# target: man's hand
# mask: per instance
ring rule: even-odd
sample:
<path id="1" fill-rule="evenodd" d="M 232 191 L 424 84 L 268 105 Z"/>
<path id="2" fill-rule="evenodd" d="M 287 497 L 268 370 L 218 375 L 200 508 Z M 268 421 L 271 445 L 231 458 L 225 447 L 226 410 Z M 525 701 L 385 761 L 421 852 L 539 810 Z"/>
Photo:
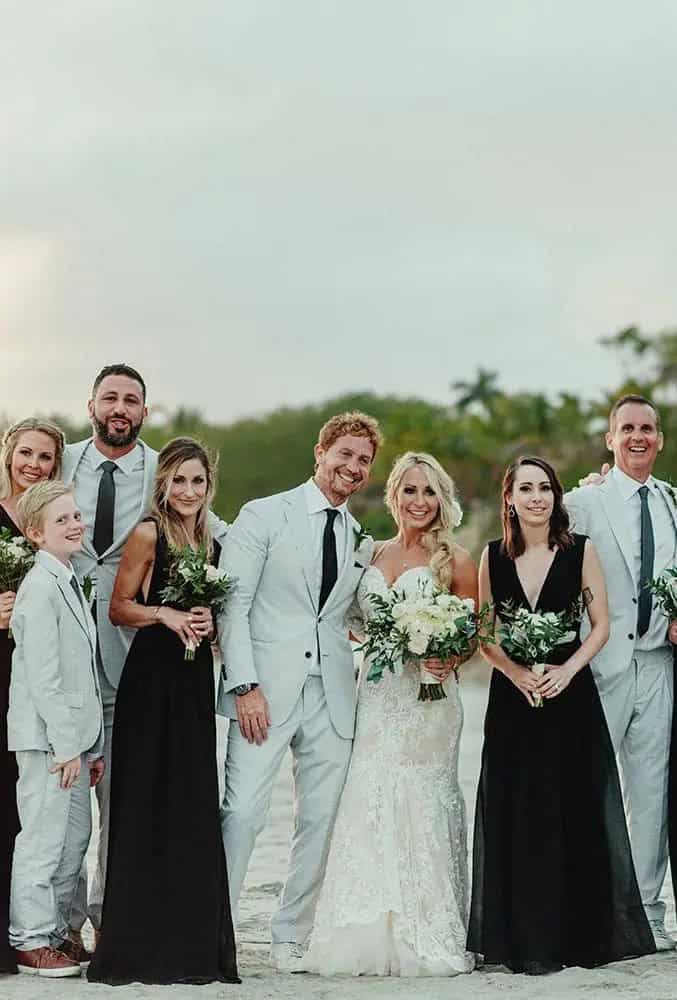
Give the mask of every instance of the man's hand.
<path id="1" fill-rule="evenodd" d="M 93 787 L 99 784 L 104 775 L 105 769 L 105 762 L 103 757 L 101 757 L 89 763 L 90 781 L 90 787 Z"/>
<path id="2" fill-rule="evenodd" d="M 599 473 L 590 473 L 586 476 L 580 479 L 579 480 L 579 486 L 597 485 L 601 485 L 610 470 L 610 464 L 604 462 Z"/>
<path id="3" fill-rule="evenodd" d="M 671 643 L 677 645 L 677 621 L 670 622 L 668 633 L 668 638 Z"/>
<path id="4" fill-rule="evenodd" d="M 259 686 L 248 693 L 235 697 L 235 703 L 240 730 L 245 739 L 250 743 L 261 745 L 267 736 L 267 731 L 270 724 L 270 717 L 267 702 Z"/>
<path id="5" fill-rule="evenodd" d="M 67 790 L 71 788 L 79 776 L 81 768 L 81 758 L 78 756 L 63 763 L 57 763 L 50 769 L 50 773 L 62 772 L 60 784 L 63 789 Z"/>

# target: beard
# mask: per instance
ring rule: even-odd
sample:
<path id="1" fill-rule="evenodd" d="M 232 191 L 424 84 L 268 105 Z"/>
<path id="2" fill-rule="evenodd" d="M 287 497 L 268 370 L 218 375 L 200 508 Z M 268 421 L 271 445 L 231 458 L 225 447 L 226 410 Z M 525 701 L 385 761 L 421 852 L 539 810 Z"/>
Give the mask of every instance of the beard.
<path id="1" fill-rule="evenodd" d="M 137 424 L 130 423 L 129 429 L 125 432 L 119 432 L 109 431 L 106 422 L 99 420 L 94 413 L 92 420 L 96 435 L 102 443 L 112 447 L 125 447 L 133 443 L 137 438 L 140 432 L 142 425 L 142 421 Z"/>

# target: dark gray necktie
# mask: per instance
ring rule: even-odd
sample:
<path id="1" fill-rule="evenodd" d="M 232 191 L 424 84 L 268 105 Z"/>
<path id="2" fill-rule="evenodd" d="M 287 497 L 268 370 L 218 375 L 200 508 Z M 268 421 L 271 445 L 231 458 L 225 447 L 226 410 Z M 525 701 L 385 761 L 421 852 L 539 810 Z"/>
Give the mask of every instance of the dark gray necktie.
<path id="1" fill-rule="evenodd" d="M 115 487 L 113 475 L 118 466 L 115 462 L 108 460 L 101 464 L 102 473 L 98 492 L 93 537 L 93 545 L 96 552 L 100 555 L 110 547 L 113 541 L 113 534 L 115 499 Z"/>
<path id="2" fill-rule="evenodd" d="M 70 581 L 71 586 L 76 595 L 78 602 L 80 606 L 83 611 L 85 606 L 84 595 L 77 580 L 75 576 L 71 576 Z"/>
<path id="3" fill-rule="evenodd" d="M 638 490 L 641 504 L 641 546 L 640 581 L 638 607 L 637 631 L 640 637 L 645 634 L 649 626 L 652 608 L 652 595 L 648 585 L 653 578 L 655 549 L 653 527 L 648 502 L 648 488 L 645 484 Z"/>
<path id="4" fill-rule="evenodd" d="M 339 512 L 329 507 L 326 511 L 326 522 L 323 535 L 322 555 L 322 577 L 319 601 L 319 609 L 321 609 L 335 584 L 337 579 L 338 571 L 336 540 L 334 529 L 334 522 Z"/>

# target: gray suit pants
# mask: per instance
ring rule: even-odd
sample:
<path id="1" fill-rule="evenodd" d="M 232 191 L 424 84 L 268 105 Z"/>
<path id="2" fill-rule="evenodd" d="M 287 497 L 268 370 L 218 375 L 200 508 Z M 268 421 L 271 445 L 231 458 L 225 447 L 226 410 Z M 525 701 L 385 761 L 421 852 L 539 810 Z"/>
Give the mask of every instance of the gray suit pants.
<path id="1" fill-rule="evenodd" d="M 667 818 L 668 775 L 673 699 L 672 647 L 646 652 L 636 651 L 630 666 L 621 680 L 602 700 L 612 741 L 618 759 L 634 863 L 641 896 L 649 920 L 664 920 L 665 905 L 659 898 L 665 878 L 668 860 L 668 825 Z"/>
<path id="2" fill-rule="evenodd" d="M 282 891 L 280 906 L 271 923 L 272 943 L 291 942 L 304 943 L 312 928 L 316 903 L 326 864 L 331 834 L 350 759 L 352 740 L 340 737 L 331 723 L 321 677 L 308 676 L 292 714 L 283 724 L 269 729 L 267 738 L 261 746 L 248 743 L 241 734 L 237 722 L 230 722 L 226 763 L 225 792 L 221 815 L 233 919 L 237 919 L 237 905 L 255 840 L 265 824 L 269 809 L 274 781 L 288 749 L 292 750 L 295 797 L 294 828 L 287 879 Z"/>
<path id="3" fill-rule="evenodd" d="M 60 945 L 67 935 L 69 917 L 78 879 L 91 834 L 91 815 L 89 771 L 84 755 L 80 776 L 69 791 L 60 787 L 61 773 L 49 773 L 55 758 L 45 751 L 30 750 L 16 752 L 19 775 L 17 786 L 17 800 L 21 829 L 15 844 L 11 882 L 9 935 L 11 944 L 21 950 Z"/>

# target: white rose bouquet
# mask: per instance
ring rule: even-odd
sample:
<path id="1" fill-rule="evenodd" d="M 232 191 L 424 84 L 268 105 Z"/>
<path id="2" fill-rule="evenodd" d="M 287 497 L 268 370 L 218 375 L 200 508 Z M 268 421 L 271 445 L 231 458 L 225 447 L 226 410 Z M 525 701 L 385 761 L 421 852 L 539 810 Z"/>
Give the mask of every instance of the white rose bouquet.
<path id="1" fill-rule="evenodd" d="M 209 560 L 205 549 L 201 547 L 196 550 L 188 546 L 182 549 L 174 551 L 174 557 L 169 567 L 168 584 L 159 594 L 163 603 L 172 605 L 181 610 L 187 611 L 194 607 L 209 607 L 214 611 L 220 611 L 225 604 L 235 582 L 225 571 L 214 566 Z M 187 645 L 183 659 L 189 661 L 195 659 L 195 648 L 191 645 Z"/>
<path id="2" fill-rule="evenodd" d="M 473 599 L 463 599 L 436 588 L 427 581 L 419 580 L 416 593 L 408 594 L 393 588 L 387 598 L 373 593 L 370 598 L 375 610 L 365 623 L 364 630 L 366 637 L 359 649 L 371 658 L 367 681 L 379 681 L 386 669 L 396 675 L 402 672 L 405 662 L 412 661 L 419 664 L 420 684 L 418 701 L 432 701 L 447 697 L 441 682 L 427 671 L 423 661 L 430 658 L 445 659 L 468 656 L 477 640 L 489 641 L 487 636 L 481 634 L 486 618 L 486 609 L 477 614 Z"/>
<path id="3" fill-rule="evenodd" d="M 582 611 L 582 604 L 578 601 L 570 610 L 559 612 L 532 612 L 523 607 L 515 607 L 512 601 L 504 601 L 498 612 L 501 622 L 497 631 L 497 638 L 500 644 L 509 657 L 519 663 L 530 668 L 538 677 L 545 673 L 545 663 L 555 647 L 572 642 L 576 637 Z M 539 694 L 533 693 L 534 707 L 543 707 L 543 698 Z"/>
<path id="4" fill-rule="evenodd" d="M 1 528 L 0 533 L 0 593 L 4 593 L 9 591 L 16 592 L 20 584 L 34 563 L 34 551 L 29 542 L 21 536 L 13 536 L 8 528 Z M 12 634 L 10 627 L 9 632 L 10 639 Z"/>
<path id="5" fill-rule="evenodd" d="M 663 571 L 661 575 L 649 581 L 647 585 L 662 613 L 671 621 L 677 620 L 677 567 L 672 567 Z"/>

